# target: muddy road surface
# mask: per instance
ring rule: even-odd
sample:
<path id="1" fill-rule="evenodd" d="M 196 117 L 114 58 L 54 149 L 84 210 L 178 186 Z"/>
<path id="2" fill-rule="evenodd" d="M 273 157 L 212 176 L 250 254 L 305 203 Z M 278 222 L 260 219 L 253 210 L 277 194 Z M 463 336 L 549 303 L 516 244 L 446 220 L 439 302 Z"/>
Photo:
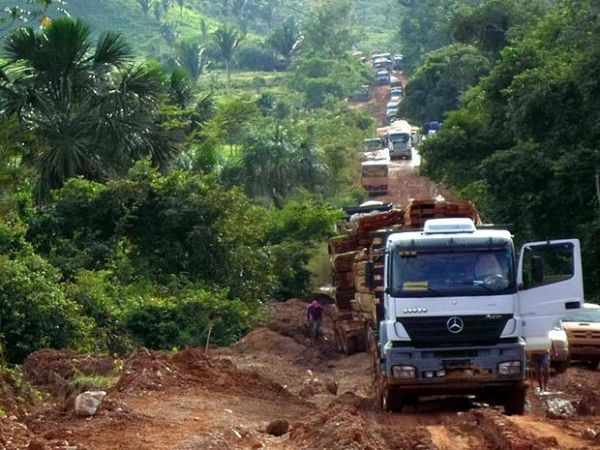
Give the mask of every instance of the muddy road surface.
<path id="1" fill-rule="evenodd" d="M 188 349 L 175 353 L 140 350 L 126 361 L 113 360 L 114 381 L 98 412 L 92 417 L 77 417 L 73 410 L 73 392 L 69 393 L 56 380 L 66 380 L 74 371 L 72 365 L 85 372 L 89 367 L 106 367 L 106 357 L 99 366 L 94 357 L 76 358 L 66 352 L 46 351 L 28 368 L 39 382 L 44 381 L 51 396 L 33 412 L 12 414 L 0 419 L 0 449 L 124 450 L 291 449 L 378 449 L 585 449 L 600 448 L 600 387 L 600 372 L 573 366 L 565 374 L 551 378 L 552 393 L 542 397 L 530 391 L 528 411 L 524 416 L 504 416 L 501 410 L 474 403 L 470 398 L 438 398 L 425 400 L 401 413 L 382 413 L 376 408 L 367 353 L 344 356 L 334 348 L 331 321 L 326 317 L 323 336 L 315 346 L 310 345 L 305 324 L 305 303 L 296 299 L 283 303 L 272 303 L 266 306 L 269 319 L 264 328 L 256 328 L 232 347 L 212 350 Z M 272 430 L 274 420 L 279 420 L 282 429 Z"/>

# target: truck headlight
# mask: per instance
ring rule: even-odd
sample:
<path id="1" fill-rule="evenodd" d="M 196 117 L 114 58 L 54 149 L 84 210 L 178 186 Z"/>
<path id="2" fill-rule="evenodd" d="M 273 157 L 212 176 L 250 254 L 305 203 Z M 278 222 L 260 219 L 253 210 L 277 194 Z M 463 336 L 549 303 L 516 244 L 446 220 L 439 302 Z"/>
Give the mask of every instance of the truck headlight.
<path id="1" fill-rule="evenodd" d="M 498 373 L 501 375 L 517 375 L 521 373 L 521 361 L 508 361 L 510 362 L 505 362 L 498 364 Z"/>
<path id="2" fill-rule="evenodd" d="M 416 376 L 416 368 L 412 366 L 402 365 L 397 365 L 392 367 L 392 373 L 394 377 L 403 378 L 415 378 Z"/>

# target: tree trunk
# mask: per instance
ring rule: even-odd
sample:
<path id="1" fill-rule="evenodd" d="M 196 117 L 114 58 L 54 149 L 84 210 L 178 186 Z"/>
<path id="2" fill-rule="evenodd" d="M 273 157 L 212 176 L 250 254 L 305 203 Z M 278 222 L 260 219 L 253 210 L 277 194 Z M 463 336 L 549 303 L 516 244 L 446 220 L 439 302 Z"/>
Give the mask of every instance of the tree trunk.
<path id="1" fill-rule="evenodd" d="M 230 62 L 229 60 L 225 60 L 225 64 L 227 76 L 227 87 L 229 90 L 230 86 Z"/>

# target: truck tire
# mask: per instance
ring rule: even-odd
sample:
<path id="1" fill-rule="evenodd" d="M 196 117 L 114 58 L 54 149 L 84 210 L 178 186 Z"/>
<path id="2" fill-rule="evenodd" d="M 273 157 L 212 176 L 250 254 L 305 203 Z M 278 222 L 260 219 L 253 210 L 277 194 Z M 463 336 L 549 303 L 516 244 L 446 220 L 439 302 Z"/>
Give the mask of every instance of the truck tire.
<path id="1" fill-rule="evenodd" d="M 600 360 L 596 359 L 586 360 L 585 364 L 589 369 L 594 370 L 597 368 L 600 362 Z"/>
<path id="2" fill-rule="evenodd" d="M 366 346 L 365 337 L 363 336 L 356 336 L 355 339 L 355 352 L 359 353 L 362 352 L 366 351 Z"/>
<path id="3" fill-rule="evenodd" d="M 570 365 L 570 362 L 571 361 L 568 360 L 564 361 L 557 362 L 553 365 L 556 374 L 561 374 L 565 372 L 567 372 L 566 371 Z"/>
<path id="4" fill-rule="evenodd" d="M 383 412 L 402 412 L 403 403 L 402 398 L 398 390 L 389 386 L 384 386 L 381 390 L 381 394 L 379 399 L 380 407 Z"/>
<path id="5" fill-rule="evenodd" d="M 349 337 L 345 336 L 343 343 L 344 345 L 344 352 L 348 355 L 352 355 L 356 353 L 357 351 L 357 338 L 355 337 Z"/>
<path id="6" fill-rule="evenodd" d="M 504 402 L 504 409 L 506 415 L 521 415 L 524 413 L 526 401 L 526 389 L 522 388 L 516 388 L 516 389 L 509 391 L 505 393 Z"/>

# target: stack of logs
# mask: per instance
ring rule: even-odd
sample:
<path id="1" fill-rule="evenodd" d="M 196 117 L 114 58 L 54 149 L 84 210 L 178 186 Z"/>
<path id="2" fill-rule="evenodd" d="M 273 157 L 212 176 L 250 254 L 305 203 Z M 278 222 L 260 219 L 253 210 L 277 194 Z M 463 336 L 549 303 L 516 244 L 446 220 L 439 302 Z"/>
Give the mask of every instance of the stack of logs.
<path id="1" fill-rule="evenodd" d="M 333 280 L 336 291 L 335 297 L 338 310 L 348 310 L 353 309 L 364 310 L 361 300 L 363 295 L 370 295 L 371 291 L 365 284 L 365 266 L 370 257 L 370 251 L 374 240 L 373 233 L 381 229 L 389 230 L 400 229 L 404 226 L 405 212 L 401 209 L 392 209 L 391 211 L 368 214 L 348 223 L 346 229 L 347 234 L 330 239 L 329 246 L 333 270 Z"/>
<path id="2" fill-rule="evenodd" d="M 473 219 L 476 224 L 480 224 L 481 222 L 478 214 L 473 203 L 464 201 L 457 202 L 443 201 L 436 201 L 432 199 L 425 200 L 412 200 L 406 209 L 405 223 L 408 228 L 422 228 L 426 220 L 436 218 L 450 218 L 467 217 Z"/>

